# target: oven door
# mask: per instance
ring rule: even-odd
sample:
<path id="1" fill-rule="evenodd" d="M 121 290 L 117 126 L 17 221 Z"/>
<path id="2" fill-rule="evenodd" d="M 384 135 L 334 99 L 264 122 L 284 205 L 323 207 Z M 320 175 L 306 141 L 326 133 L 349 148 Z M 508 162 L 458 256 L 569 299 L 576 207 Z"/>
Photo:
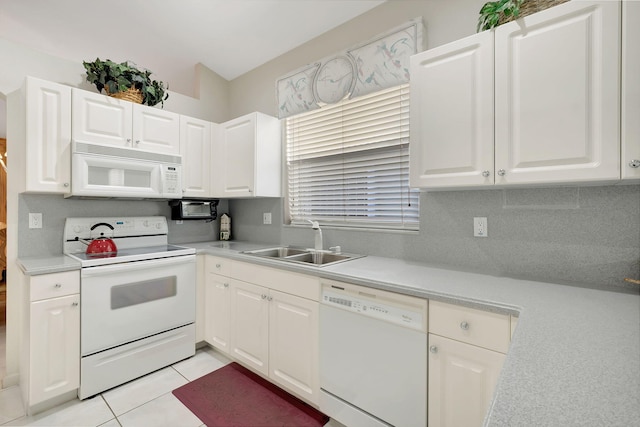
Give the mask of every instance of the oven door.
<path id="1" fill-rule="evenodd" d="M 196 260 L 195 255 L 182 256 L 85 268 L 81 269 L 81 355 L 85 356 L 165 331 L 195 322 L 195 302 Z"/>

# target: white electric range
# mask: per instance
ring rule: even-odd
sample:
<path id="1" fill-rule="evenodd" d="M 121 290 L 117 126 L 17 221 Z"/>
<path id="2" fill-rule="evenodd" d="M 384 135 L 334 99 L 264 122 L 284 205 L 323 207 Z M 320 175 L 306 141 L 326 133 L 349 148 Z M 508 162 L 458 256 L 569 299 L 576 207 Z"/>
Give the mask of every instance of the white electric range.
<path id="1" fill-rule="evenodd" d="M 64 231 L 63 246 L 66 255 L 79 261 L 81 265 L 81 383 L 78 396 L 83 399 L 191 356 L 195 354 L 195 294 L 196 272 L 195 249 L 168 244 L 168 226 L 165 216 L 139 217 L 67 218 Z M 117 253 L 86 254 L 87 243 L 98 237 L 111 238 L 117 246 Z"/>

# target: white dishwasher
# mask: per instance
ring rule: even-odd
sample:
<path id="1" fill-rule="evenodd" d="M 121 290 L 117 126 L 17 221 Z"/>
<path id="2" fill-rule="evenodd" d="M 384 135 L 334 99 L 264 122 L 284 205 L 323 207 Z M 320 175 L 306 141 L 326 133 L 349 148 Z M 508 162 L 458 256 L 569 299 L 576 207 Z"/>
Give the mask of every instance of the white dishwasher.
<path id="1" fill-rule="evenodd" d="M 320 410 L 348 427 L 396 426 L 401 427 L 423 427 L 427 425 L 427 300 L 365 287 L 323 279 L 320 312 Z"/>

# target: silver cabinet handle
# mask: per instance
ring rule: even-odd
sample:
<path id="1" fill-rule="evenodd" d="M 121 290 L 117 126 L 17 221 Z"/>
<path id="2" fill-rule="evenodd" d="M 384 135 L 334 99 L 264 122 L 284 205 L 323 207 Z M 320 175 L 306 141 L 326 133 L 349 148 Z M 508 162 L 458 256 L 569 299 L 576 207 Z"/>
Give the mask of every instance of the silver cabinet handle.
<path id="1" fill-rule="evenodd" d="M 130 143 L 131 142 L 131 138 L 127 138 L 127 142 Z"/>
<path id="2" fill-rule="evenodd" d="M 78 306 L 80 304 L 77 302 L 73 302 L 71 305 L 74 307 Z"/>
<path id="3" fill-rule="evenodd" d="M 434 354 L 435 354 L 439 351 L 438 350 L 437 346 L 433 345 L 431 347 L 430 345 L 429 351 Z"/>
<path id="4" fill-rule="evenodd" d="M 220 268 L 221 267 L 221 263 L 220 265 L 219 263 L 215 265 L 216 268 Z"/>
<path id="5" fill-rule="evenodd" d="M 224 283 L 223 285 L 226 289 L 227 287 L 228 289 L 229 285 L 228 283 Z"/>
<path id="6" fill-rule="evenodd" d="M 460 328 L 463 330 L 468 330 L 469 328 L 469 323 L 465 321 L 464 321 L 460 323 Z"/>
<path id="7" fill-rule="evenodd" d="M 65 187 L 69 187 L 69 183 L 66 183 L 66 182 L 62 185 Z"/>
<path id="8" fill-rule="evenodd" d="M 60 288 L 63 286 L 59 283 L 57 283 L 53 286 L 56 288 Z"/>
<path id="9" fill-rule="evenodd" d="M 499 169 L 497 173 L 500 176 L 505 176 L 506 172 L 504 169 Z"/>
<path id="10" fill-rule="evenodd" d="M 482 176 L 485 177 L 489 177 L 490 175 L 490 171 L 488 170 L 486 170 L 482 172 Z"/>
<path id="11" fill-rule="evenodd" d="M 634 159 L 629 162 L 629 166 L 632 168 L 640 168 L 640 160 L 636 159 Z"/>
<path id="12" fill-rule="evenodd" d="M 140 140 L 136 140 L 135 143 L 138 144 L 140 143 Z"/>
<path id="13" fill-rule="evenodd" d="M 261 297 L 263 300 L 267 299 L 267 295 L 263 294 L 262 293 Z"/>
<path id="14" fill-rule="evenodd" d="M 271 297 L 270 295 L 267 299 L 268 301 L 272 301 L 273 299 L 272 295 Z"/>

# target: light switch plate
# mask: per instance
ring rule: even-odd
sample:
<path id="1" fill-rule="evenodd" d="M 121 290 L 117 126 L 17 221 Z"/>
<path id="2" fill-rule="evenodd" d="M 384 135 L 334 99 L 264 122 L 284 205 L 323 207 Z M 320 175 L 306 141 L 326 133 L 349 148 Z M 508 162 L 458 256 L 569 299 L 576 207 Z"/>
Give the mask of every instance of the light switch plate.
<path id="1" fill-rule="evenodd" d="M 263 224 L 268 225 L 268 224 L 272 224 L 272 215 L 269 211 L 268 213 L 263 213 Z"/>

